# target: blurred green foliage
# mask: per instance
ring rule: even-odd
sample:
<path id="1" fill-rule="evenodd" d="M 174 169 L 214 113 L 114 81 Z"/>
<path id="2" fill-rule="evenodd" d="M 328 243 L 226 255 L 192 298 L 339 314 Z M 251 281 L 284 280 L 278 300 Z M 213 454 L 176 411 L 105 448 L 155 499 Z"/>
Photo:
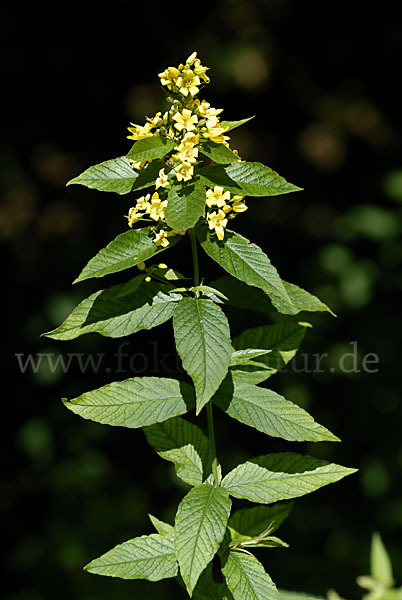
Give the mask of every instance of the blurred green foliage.
<path id="1" fill-rule="evenodd" d="M 49 28 L 36 5 L 26 6 L 22 19 L 17 4 L 1 4 L 0 32 L 7 49 L 1 59 L 7 86 L 4 137 L 0 147 L 1 163 L 0 239 L 4 263 L 12 272 L 9 285 L 2 287 L 15 327 L 4 328 L 3 345 L 14 390 L 5 397 L 6 466 L 0 496 L 5 532 L 5 567 L 10 579 L 9 600 L 81 599 L 178 598 L 174 581 L 152 586 L 144 582 L 112 581 L 82 573 L 81 566 L 118 542 L 151 531 L 145 510 L 169 521 L 182 491 L 172 469 L 149 450 L 141 433 L 100 427 L 67 414 L 60 401 L 116 379 L 116 355 L 120 342 L 91 335 L 62 346 L 39 338 L 41 333 L 57 325 L 75 303 L 97 288 L 91 281 L 71 289 L 69 284 L 96 251 L 127 226 L 123 217 L 131 203 L 129 198 L 63 186 L 87 166 L 124 153 L 131 147 L 125 137 L 129 120 L 140 121 L 163 106 L 156 74 L 196 50 L 211 70 L 211 103 L 224 107 L 226 120 L 258 115 L 246 127 L 232 132 L 233 145 L 249 160 L 262 160 L 306 191 L 280 198 L 254 199 L 238 227 L 265 249 L 283 277 L 319 295 L 339 316 L 316 315 L 302 350 L 310 359 L 316 353 L 327 353 L 319 373 L 298 369 L 272 379 L 272 388 L 310 409 L 316 419 L 342 437 L 342 445 L 304 444 L 300 451 L 361 469 L 356 477 L 299 501 L 282 532 L 291 548 L 272 551 L 265 565 L 279 586 L 321 595 L 333 586 L 342 597 L 358 598 L 354 574 L 365 571 L 371 532 L 380 530 L 394 559 L 395 580 L 402 581 L 400 474 L 402 467 L 400 369 L 402 225 L 401 113 L 395 85 L 402 49 L 402 26 L 394 4 L 339 3 L 333 8 L 317 0 L 221 0 L 209 6 L 196 5 L 161 15 L 150 5 L 119 0 L 96 14 L 89 5 L 80 5 L 79 14 L 71 5 L 58 7 L 57 24 Z M 226 469 L 256 454 L 284 449 L 280 443 L 218 416 L 218 452 Z M 81 373 L 75 360 L 65 374 L 61 363 L 52 370 L 44 359 L 36 373 L 29 367 L 23 374 L 14 354 L 49 353 L 63 357 L 68 352 L 106 356 L 102 369 Z M 166 341 L 167 324 L 124 350 L 131 353 L 173 352 Z M 358 373 L 339 369 L 339 360 L 356 340 Z M 233 333 L 262 322 L 259 315 L 238 312 Z M 361 368 L 363 358 L 371 352 L 379 356 L 378 372 L 368 373 Z M 205 259 L 200 267 L 213 278 L 218 273 Z"/>

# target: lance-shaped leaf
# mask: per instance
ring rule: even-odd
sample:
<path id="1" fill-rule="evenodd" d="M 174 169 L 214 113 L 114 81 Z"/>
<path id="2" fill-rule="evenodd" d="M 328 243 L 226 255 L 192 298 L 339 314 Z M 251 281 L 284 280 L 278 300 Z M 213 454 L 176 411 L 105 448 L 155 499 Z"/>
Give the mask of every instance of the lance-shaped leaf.
<path id="1" fill-rule="evenodd" d="M 152 446 L 161 457 L 174 463 L 177 476 L 191 485 L 199 485 L 208 477 L 211 472 L 211 463 L 208 438 L 204 434 L 199 427 L 179 417 L 178 417 L 144 428 L 144 432 L 147 438 L 148 443 Z"/>
<path id="2" fill-rule="evenodd" d="M 272 303 L 265 293 L 261 290 L 251 286 L 229 275 L 227 275 L 211 282 L 211 286 L 222 292 L 227 297 L 227 301 L 232 305 L 243 309 L 252 310 L 270 315 L 273 311 L 275 306 L 280 311 L 281 306 L 277 307 L 274 298 Z M 293 304 L 293 308 L 288 306 L 289 314 L 295 315 L 303 311 L 313 312 L 320 311 L 327 311 L 334 315 L 331 309 L 314 295 L 295 285 L 287 282 L 282 279 L 282 283 L 290 298 Z"/>
<path id="3" fill-rule="evenodd" d="M 230 551 L 222 557 L 222 571 L 229 589 L 232 593 L 235 600 L 278 600 L 278 593 L 276 587 L 260 562 L 252 555 L 237 551 Z"/>
<path id="4" fill-rule="evenodd" d="M 210 563 L 202 573 L 199 578 L 196 586 L 193 592 L 193 600 L 233 600 L 232 594 L 229 591 L 225 583 L 218 583 L 213 580 L 212 563 Z"/>
<path id="5" fill-rule="evenodd" d="M 89 572 L 95 574 L 126 579 L 144 579 L 155 582 L 166 578 L 175 577 L 178 571 L 173 540 L 168 539 L 157 534 L 135 538 L 117 546 L 98 558 L 89 563 L 84 569 Z"/>
<path id="6" fill-rule="evenodd" d="M 229 366 L 247 365 L 254 362 L 254 359 L 258 358 L 271 352 L 271 350 L 260 349 L 250 348 L 245 349 L 237 350 L 233 352 L 231 360 L 231 365 Z"/>
<path id="7" fill-rule="evenodd" d="M 154 237 L 151 226 L 134 230 L 128 230 L 119 235 L 103 249 L 92 259 L 88 263 L 78 277 L 74 282 L 75 283 L 94 277 L 97 278 L 124 270 L 148 259 L 166 249 L 165 248 L 152 242 Z M 181 237 L 181 236 L 173 236 L 169 238 L 171 248 Z"/>
<path id="8" fill-rule="evenodd" d="M 241 120 L 231 121 L 220 121 L 220 126 L 225 127 L 226 130 L 225 133 L 238 127 L 241 126 L 254 118 L 255 115 L 252 116 Z"/>
<path id="9" fill-rule="evenodd" d="M 212 559 L 219 548 L 224 536 L 231 506 L 231 502 L 227 491 L 222 488 L 216 488 L 208 484 L 204 484 L 192 488 L 179 505 L 175 521 L 175 535 L 176 555 L 180 568 L 180 572 L 189 594 L 191 595 L 200 575 Z"/>
<path id="10" fill-rule="evenodd" d="M 262 382 L 281 369 L 294 357 L 304 337 L 307 328 L 311 327 L 310 324 L 301 322 L 285 322 L 271 325 L 262 326 L 246 330 L 234 339 L 232 343 L 236 350 L 243 350 L 251 348 L 266 349 L 271 351 L 267 354 L 252 359 L 252 364 L 241 366 L 236 366 L 231 369 L 234 378 L 245 383 L 252 383 L 256 384 Z"/>
<path id="11" fill-rule="evenodd" d="M 268 506 L 259 506 L 237 510 L 230 518 L 228 524 L 228 528 L 230 532 L 232 540 L 236 540 L 246 537 L 254 537 L 269 529 L 271 533 L 275 531 L 289 515 L 294 502 L 283 502 Z"/>
<path id="12" fill-rule="evenodd" d="M 301 288 L 294 284 L 289 283 L 282 280 L 285 288 L 294 306 L 293 311 L 286 314 L 297 314 L 303 311 L 314 312 L 321 311 L 319 312 L 325 311 L 329 312 L 334 316 L 336 316 L 334 312 L 324 303 L 318 298 L 309 292 Z M 283 312 L 281 309 L 282 305 L 275 300 L 277 299 L 272 299 L 272 303 L 279 312 Z"/>
<path id="13" fill-rule="evenodd" d="M 83 394 L 73 400 L 63 400 L 66 407 L 76 414 L 99 423 L 130 428 L 137 428 L 161 422 L 168 419 L 185 413 L 194 405 L 193 390 L 190 386 L 174 379 L 153 377 L 137 377 L 113 383 Z"/>
<path id="14" fill-rule="evenodd" d="M 392 587 L 395 583 L 393 575 L 392 564 L 390 558 L 379 534 L 377 532 L 373 534 L 371 547 L 370 560 L 371 573 L 372 577 L 382 584 L 387 587 Z"/>
<path id="15" fill-rule="evenodd" d="M 218 165 L 205 167 L 199 170 L 199 174 L 203 183 L 212 187 L 215 185 L 223 186 L 226 190 L 236 194 L 242 194 L 255 197 L 262 196 L 272 196 L 284 194 L 301 190 L 301 188 L 289 183 L 274 171 L 268 167 L 258 162 L 250 162 L 243 161 L 235 162 L 225 167 Z"/>
<path id="16" fill-rule="evenodd" d="M 104 336 L 115 338 L 129 335 L 143 329 L 150 329 L 167 321 L 172 316 L 176 302 L 181 299 L 182 295 L 169 293 L 169 286 L 158 282 L 144 282 L 144 275 L 140 275 L 127 284 L 120 284 L 107 289 L 96 292 L 81 302 L 58 328 L 43 335 L 49 338 L 63 340 L 70 340 L 88 333 L 96 332 Z M 128 288 L 131 283 L 132 289 Z"/>
<path id="17" fill-rule="evenodd" d="M 337 437 L 324 427 L 316 422 L 311 415 L 297 405 L 287 400 L 282 396 L 271 390 L 246 383 L 239 382 L 228 377 L 213 398 L 214 403 L 232 417 L 245 424 L 273 437 L 278 437 L 290 441 L 309 441 L 313 442 L 326 441 L 340 441 Z"/>
<path id="18" fill-rule="evenodd" d="M 162 537 L 169 539 L 174 539 L 174 527 L 171 525 L 158 519 L 158 518 L 150 514 L 148 514 L 149 519 L 156 530 Z"/>
<path id="19" fill-rule="evenodd" d="M 205 214 L 206 196 L 205 188 L 199 181 L 195 181 L 184 186 L 180 185 L 174 185 L 169 189 L 168 198 L 168 204 L 165 211 L 166 219 L 167 224 L 173 229 L 180 231 L 184 231 L 194 226 L 200 218 Z"/>
<path id="20" fill-rule="evenodd" d="M 234 543 L 233 548 L 236 546 L 240 548 L 246 549 L 251 548 L 288 548 L 289 544 L 285 542 L 278 537 L 274 536 L 264 535 L 263 536 L 250 539 L 241 540 L 239 544 L 239 542 Z"/>
<path id="21" fill-rule="evenodd" d="M 160 165 L 154 164 L 147 165 L 140 171 L 136 171 L 131 165 L 127 157 L 118 157 L 90 167 L 77 177 L 68 182 L 66 185 L 79 184 L 92 189 L 96 189 L 100 191 L 113 192 L 121 195 L 150 186 L 157 178 Z"/>
<path id="22" fill-rule="evenodd" d="M 262 289 L 275 303 L 281 307 L 280 312 L 287 314 L 294 310 L 293 304 L 275 268 L 271 263 L 267 255 L 257 246 L 244 237 L 234 232 L 226 230 L 225 241 L 218 241 L 215 235 L 210 233 L 205 226 L 197 229 L 197 236 L 203 248 L 208 255 L 233 276 L 249 285 Z"/>
<path id="23" fill-rule="evenodd" d="M 200 152 L 215 162 L 223 164 L 228 164 L 240 161 L 239 156 L 223 144 L 216 143 L 205 139 L 200 141 L 200 143 L 198 147 Z"/>
<path id="24" fill-rule="evenodd" d="M 152 136 L 137 141 L 132 147 L 127 156 L 129 158 L 135 161 L 140 161 L 151 160 L 164 157 L 167 154 L 175 147 L 176 143 L 175 141 L 165 137 L 159 136 Z"/>
<path id="25" fill-rule="evenodd" d="M 292 453 L 278 453 L 257 457 L 240 465 L 233 470 L 223 479 L 222 484 L 234 497 L 247 499 L 253 502 L 268 504 L 283 500 L 295 498 L 313 492 L 321 487 L 338 481 L 348 475 L 354 473 L 356 469 L 344 467 L 311 457 Z"/>
<path id="26" fill-rule="evenodd" d="M 177 351 L 182 360 L 185 369 L 194 381 L 197 401 L 197 414 L 215 393 L 228 371 L 232 353 L 229 325 L 225 315 L 221 309 L 209 299 L 187 298 L 182 299 L 176 306 L 173 318 L 174 332 Z"/>

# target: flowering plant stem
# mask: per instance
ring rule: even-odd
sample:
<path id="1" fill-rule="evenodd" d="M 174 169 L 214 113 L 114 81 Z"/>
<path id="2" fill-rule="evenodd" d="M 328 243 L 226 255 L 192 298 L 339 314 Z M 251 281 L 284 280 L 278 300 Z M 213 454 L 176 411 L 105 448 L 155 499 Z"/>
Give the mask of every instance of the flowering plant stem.
<path id="1" fill-rule="evenodd" d="M 291 318 L 303 311 L 332 311 L 314 295 L 282 279 L 264 251 L 227 225 L 248 209 L 245 197 L 268 197 L 300 190 L 264 164 L 242 160 L 235 149 L 230 148 L 228 132 L 250 120 L 221 121 L 221 111 L 197 96 L 210 79 L 195 52 L 182 65 L 165 69 L 159 76 L 171 108 L 148 119 L 144 125 L 131 124 L 129 138 L 135 142 L 128 155 L 93 166 L 68 183 L 128 196 L 132 205 L 127 211 L 128 227 L 88 262 L 74 283 L 136 268 L 140 269 L 128 281 L 96 291 L 80 303 L 60 326 L 44 335 L 57 340 L 70 340 L 89 332 L 117 338 L 153 328 L 172 319 L 175 344 L 187 377 L 134 377 L 109 384 L 63 402 L 70 411 L 86 419 L 113 426 L 142 429 L 150 446 L 164 459 L 173 463 L 177 476 L 190 487 L 178 506 L 173 525 L 149 515 L 156 533 L 132 538 L 95 559 L 85 567 L 88 572 L 105 576 L 156 581 L 173 576 L 194 600 L 275 600 L 277 588 L 252 550 L 259 547 L 269 548 L 288 547 L 284 541 L 271 535 L 291 512 L 292 500 L 339 480 L 356 470 L 288 451 L 251 458 L 225 474 L 225 465 L 220 465 L 216 456 L 213 405 L 243 424 L 269 436 L 300 442 L 340 441 L 337 437 L 305 411 L 263 384 L 294 357 L 310 324 Z M 179 243 L 189 234 L 193 263 L 193 286 L 187 287 L 188 278 L 169 265 L 154 262 L 155 256 Z M 246 330 L 232 340 L 226 307 L 260 313 L 263 325 Z M 206 284 L 199 276 L 198 248 L 227 272 L 224 276 Z M 194 421 L 206 407 L 208 436 Z M 212 573 L 212 561 L 216 555 L 221 563 L 220 580 Z M 256 503 L 252 508 L 231 509 L 238 499 Z M 154 187 L 144 195 L 131 201 L 132 193 Z M 271 318 L 275 311 L 288 316 L 286 322 Z"/>
<path id="2" fill-rule="evenodd" d="M 216 453 L 215 437 L 213 415 L 213 410 L 212 401 L 210 400 L 207 404 L 208 435 L 210 448 L 214 486 L 218 487 L 219 483 L 218 464 Z M 191 228 L 189 232 L 191 243 L 194 277 L 194 287 L 196 288 L 200 285 L 199 266 L 197 243 L 194 228 Z M 199 292 L 197 289 L 194 291 L 195 297 L 199 297 Z"/>

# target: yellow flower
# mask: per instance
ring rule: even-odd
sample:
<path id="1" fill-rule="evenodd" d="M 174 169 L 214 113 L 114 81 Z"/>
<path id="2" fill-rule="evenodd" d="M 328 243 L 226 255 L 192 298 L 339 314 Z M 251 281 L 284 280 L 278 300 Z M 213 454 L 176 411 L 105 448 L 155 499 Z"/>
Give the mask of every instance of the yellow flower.
<path id="1" fill-rule="evenodd" d="M 235 202 L 232 207 L 233 211 L 239 213 L 244 212 L 248 209 L 247 205 L 243 202 Z"/>
<path id="2" fill-rule="evenodd" d="M 145 277 L 145 282 L 150 282 L 151 281 L 151 277 L 150 276 L 146 276 L 148 277 Z"/>
<path id="3" fill-rule="evenodd" d="M 173 67 L 168 67 L 167 69 L 158 75 L 160 79 L 162 85 L 166 85 L 167 86 L 169 90 L 171 90 L 176 80 L 180 75 L 180 71 L 177 68 Z"/>
<path id="4" fill-rule="evenodd" d="M 224 143 L 231 138 L 223 135 L 227 128 L 220 125 L 219 120 L 216 115 L 208 115 L 205 125 L 202 130 L 203 136 L 207 138 L 216 143 Z"/>
<path id="5" fill-rule="evenodd" d="M 219 128 L 203 131 L 203 136 L 208 139 L 215 143 L 221 143 L 226 144 L 227 140 L 231 138 L 223 135 L 223 131 L 225 131 L 225 129 L 219 127 Z"/>
<path id="6" fill-rule="evenodd" d="M 165 172 L 163 167 L 159 172 L 159 177 L 156 179 L 155 186 L 157 190 L 160 187 L 165 188 L 169 186 L 169 183 L 167 175 L 166 176 Z"/>
<path id="7" fill-rule="evenodd" d="M 194 112 L 199 106 L 200 104 L 200 100 L 196 98 L 191 98 L 193 99 L 187 99 L 186 103 L 186 107 Z"/>
<path id="8" fill-rule="evenodd" d="M 131 159 L 129 159 L 131 166 L 136 169 L 139 170 L 143 168 L 147 162 L 146 160 L 144 161 L 135 161 Z"/>
<path id="9" fill-rule="evenodd" d="M 167 233 L 165 230 L 161 229 L 160 231 L 155 234 L 155 237 L 153 241 L 155 244 L 160 245 L 163 247 L 167 247 L 169 245 L 169 241 L 167 238 Z"/>
<path id="10" fill-rule="evenodd" d="M 130 228 L 132 228 L 134 224 L 138 221 L 143 217 L 144 213 L 140 213 L 137 211 L 137 207 L 131 207 L 129 210 L 128 214 L 126 217 L 128 220 L 128 224 Z"/>
<path id="11" fill-rule="evenodd" d="M 182 140 L 183 145 L 184 144 L 188 144 L 197 145 L 199 142 L 199 135 L 195 133 L 192 131 L 188 131 L 184 136 Z"/>
<path id="12" fill-rule="evenodd" d="M 205 83 L 210 83 L 210 79 L 206 74 L 207 69 L 208 71 L 208 67 L 201 65 L 201 61 L 199 59 L 195 59 L 197 60 L 194 60 L 194 64 L 193 69 L 195 74 L 203 79 Z"/>
<path id="13" fill-rule="evenodd" d="M 176 80 L 176 84 L 179 89 L 180 93 L 187 97 L 190 92 L 191 97 L 192 96 L 196 95 L 199 91 L 200 80 L 198 76 L 194 74 L 194 73 L 190 68 L 186 67 L 183 70 L 179 78 Z"/>
<path id="14" fill-rule="evenodd" d="M 227 190 L 225 193 L 223 187 L 219 186 L 215 186 L 213 190 L 209 188 L 206 192 L 206 203 L 208 207 L 218 206 L 220 208 L 226 205 L 226 202 L 230 200 L 231 195 Z"/>
<path id="15" fill-rule="evenodd" d="M 158 112 L 152 119 L 149 119 L 148 123 L 147 122 L 146 126 L 148 125 L 149 129 L 156 127 L 163 124 L 162 112 Z"/>
<path id="16" fill-rule="evenodd" d="M 152 131 L 151 132 L 152 125 L 151 123 L 147 123 L 143 126 L 137 125 L 133 123 L 129 124 L 133 126 L 132 127 L 128 127 L 128 129 L 132 134 L 133 135 L 127 136 L 128 139 L 139 140 L 154 135 Z"/>
<path id="17" fill-rule="evenodd" d="M 145 195 L 147 196 L 143 196 L 137 199 L 136 207 L 137 211 L 144 211 L 144 212 L 148 211 L 149 206 L 150 194 Z"/>
<path id="18" fill-rule="evenodd" d="M 139 270 L 144 270 L 146 265 L 145 266 L 145 262 L 141 262 L 136 265 Z"/>
<path id="19" fill-rule="evenodd" d="M 232 207 L 233 211 L 239 213 L 244 212 L 248 209 L 247 205 L 243 201 L 244 195 L 234 195 L 232 198 L 233 203 Z"/>
<path id="20" fill-rule="evenodd" d="M 177 112 L 172 118 L 177 122 L 173 125 L 180 131 L 186 128 L 186 131 L 192 131 L 195 129 L 195 125 L 198 121 L 197 116 L 187 109 L 183 109 L 181 113 Z"/>
<path id="21" fill-rule="evenodd" d="M 143 217 L 145 213 L 149 211 L 149 206 L 150 194 L 145 195 L 147 196 L 143 196 L 137 199 L 135 207 L 131 207 L 127 216 L 126 217 L 128 220 L 128 224 L 130 228 Z"/>
<path id="22" fill-rule="evenodd" d="M 218 212 L 213 212 L 208 215 L 208 225 L 210 230 L 214 229 L 217 236 L 219 240 L 224 240 L 224 229 L 228 222 L 224 212 L 222 210 L 218 210 Z"/>
<path id="23" fill-rule="evenodd" d="M 195 51 L 187 58 L 186 63 L 188 65 L 192 65 L 197 56 L 197 52 Z"/>
<path id="24" fill-rule="evenodd" d="M 200 114 L 205 117 L 210 118 L 215 117 L 222 112 L 223 112 L 223 109 L 216 109 L 212 107 L 211 106 L 207 101 L 203 100 L 200 104 L 198 108 Z"/>
<path id="25" fill-rule="evenodd" d="M 193 165 L 191 163 L 187 162 L 182 162 L 179 166 L 175 167 L 176 177 L 178 181 L 187 181 L 191 179 L 193 175 L 194 171 Z"/>
<path id="26" fill-rule="evenodd" d="M 177 156 L 182 162 L 193 163 L 197 162 L 198 152 L 198 148 L 190 143 L 181 143 L 178 147 L 179 153 Z"/>
<path id="27" fill-rule="evenodd" d="M 157 191 L 152 196 L 151 201 L 149 204 L 147 212 L 153 220 L 157 221 L 165 218 L 164 207 L 165 209 L 169 201 L 165 200 L 161 200 Z"/>

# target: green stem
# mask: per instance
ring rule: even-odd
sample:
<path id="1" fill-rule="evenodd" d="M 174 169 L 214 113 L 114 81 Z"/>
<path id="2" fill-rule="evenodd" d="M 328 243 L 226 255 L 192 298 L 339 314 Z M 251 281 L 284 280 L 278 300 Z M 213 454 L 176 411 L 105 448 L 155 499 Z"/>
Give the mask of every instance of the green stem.
<path id="1" fill-rule="evenodd" d="M 210 451 L 212 463 L 212 471 L 215 488 L 219 486 L 218 462 L 216 454 L 215 438 L 213 416 L 213 412 L 212 401 L 210 400 L 206 405 L 208 424 L 208 434 L 210 447 Z M 194 229 L 191 229 L 189 232 L 191 243 L 193 261 L 194 271 L 194 288 L 200 285 L 198 256 L 197 245 Z M 199 291 L 195 291 L 196 299 L 199 295 Z"/>
<path id="2" fill-rule="evenodd" d="M 216 454 L 215 437 L 214 431 L 213 412 L 212 401 L 210 400 L 207 404 L 208 430 L 208 434 L 210 446 L 210 450 L 212 462 L 212 470 L 214 482 L 214 487 L 218 487 L 219 485 L 218 462 Z"/>
<path id="3" fill-rule="evenodd" d="M 194 274 L 194 285 L 195 287 L 200 285 L 199 274 L 199 268 L 198 255 L 196 239 L 194 229 L 191 229 L 189 232 L 190 236 L 192 253 L 193 260 Z M 195 294 L 198 296 L 198 293 Z"/>

